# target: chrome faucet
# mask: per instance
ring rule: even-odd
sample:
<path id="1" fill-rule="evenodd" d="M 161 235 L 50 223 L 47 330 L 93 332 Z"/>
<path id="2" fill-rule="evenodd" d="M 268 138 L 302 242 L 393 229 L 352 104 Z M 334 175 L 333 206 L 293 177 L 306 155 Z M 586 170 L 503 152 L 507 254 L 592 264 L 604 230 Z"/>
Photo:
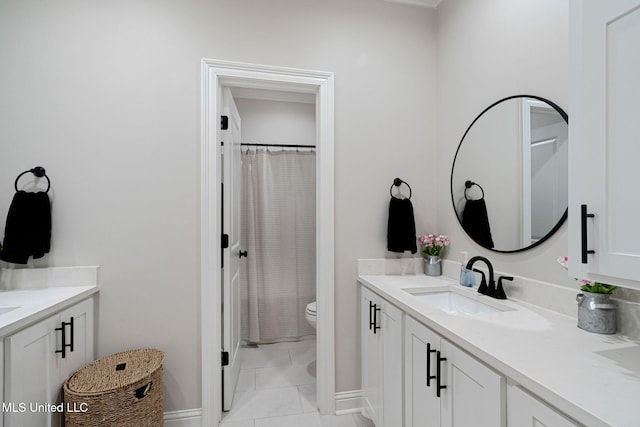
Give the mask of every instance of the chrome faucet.
<path id="1" fill-rule="evenodd" d="M 503 276 L 499 278 L 497 288 L 495 283 L 493 266 L 487 258 L 480 256 L 475 256 L 469 260 L 466 266 L 467 270 L 472 270 L 482 274 L 482 280 L 478 290 L 479 293 L 484 294 L 497 299 L 507 299 L 502 283 L 503 280 L 513 280 L 513 277 Z M 487 284 L 484 273 L 477 269 L 473 269 L 473 264 L 477 261 L 482 261 L 487 265 L 489 272 L 489 283 Z"/>

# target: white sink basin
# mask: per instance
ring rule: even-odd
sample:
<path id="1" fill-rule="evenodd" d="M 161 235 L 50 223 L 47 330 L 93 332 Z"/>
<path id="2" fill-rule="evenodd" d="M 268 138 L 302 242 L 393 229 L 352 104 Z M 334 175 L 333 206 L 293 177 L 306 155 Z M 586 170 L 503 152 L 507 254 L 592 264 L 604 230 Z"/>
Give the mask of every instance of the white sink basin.
<path id="1" fill-rule="evenodd" d="M 0 307 L 0 315 L 2 315 L 17 309 L 20 307 Z"/>
<path id="2" fill-rule="evenodd" d="M 450 290 L 417 290 L 405 290 L 420 301 L 445 312 L 451 314 L 468 314 L 493 313 L 513 310 L 512 309 L 495 302 L 487 300 L 490 297 L 476 296 L 469 296 Z M 479 299 L 487 299 L 486 303 Z"/>

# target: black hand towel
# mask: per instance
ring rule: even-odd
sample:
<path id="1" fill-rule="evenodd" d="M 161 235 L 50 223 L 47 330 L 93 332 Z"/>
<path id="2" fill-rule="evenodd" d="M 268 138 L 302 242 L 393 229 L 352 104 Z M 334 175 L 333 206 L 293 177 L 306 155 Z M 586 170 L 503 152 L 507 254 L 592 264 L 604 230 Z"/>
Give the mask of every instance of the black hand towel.
<path id="1" fill-rule="evenodd" d="M 387 249 L 392 252 L 398 252 L 402 253 L 406 250 L 410 250 L 412 254 L 417 253 L 416 232 L 412 202 L 408 199 L 400 199 L 392 197 L 390 201 L 389 210 L 387 240 Z"/>
<path id="2" fill-rule="evenodd" d="M 465 206 L 463 213 L 462 222 L 463 227 L 469 236 L 477 243 L 486 248 L 491 249 L 494 247 L 494 243 L 492 239 L 485 200 L 484 198 L 477 200 L 467 200 Z"/>
<path id="3" fill-rule="evenodd" d="M 2 251 L 0 258 L 5 261 L 20 264 L 26 264 L 29 257 L 40 258 L 50 251 L 51 225 L 51 207 L 47 192 L 33 192 L 17 191 L 9 208 L 5 229 L 5 233 Z"/>

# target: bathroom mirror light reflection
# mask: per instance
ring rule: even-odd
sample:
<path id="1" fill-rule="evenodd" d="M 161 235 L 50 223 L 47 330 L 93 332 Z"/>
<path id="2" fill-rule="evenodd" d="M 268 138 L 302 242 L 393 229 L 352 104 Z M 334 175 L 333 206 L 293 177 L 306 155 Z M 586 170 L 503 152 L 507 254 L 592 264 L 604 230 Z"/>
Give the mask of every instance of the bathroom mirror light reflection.
<path id="1" fill-rule="evenodd" d="M 567 217 L 568 195 L 568 118 L 566 113 L 554 103 L 539 97 L 528 95 L 517 95 L 500 100 L 485 109 L 471 124 L 462 138 L 455 155 L 451 175 L 451 196 L 456 215 L 465 232 L 477 243 L 486 248 L 499 252 L 516 252 L 532 248 L 550 237 L 562 224 Z M 474 184 L 465 186 L 467 180 Z"/>

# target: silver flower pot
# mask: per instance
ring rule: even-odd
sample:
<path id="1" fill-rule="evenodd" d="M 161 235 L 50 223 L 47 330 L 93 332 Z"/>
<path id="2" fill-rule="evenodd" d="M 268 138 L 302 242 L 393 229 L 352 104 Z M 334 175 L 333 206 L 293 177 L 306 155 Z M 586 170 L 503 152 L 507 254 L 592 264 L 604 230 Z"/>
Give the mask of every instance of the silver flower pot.
<path id="1" fill-rule="evenodd" d="M 575 297 L 578 304 L 578 327 L 586 331 L 602 334 L 616 334 L 616 306 L 610 299 L 611 295 L 607 294 L 592 293 L 588 292 L 582 292 Z"/>
<path id="2" fill-rule="evenodd" d="M 441 258 L 438 256 L 426 256 L 424 259 L 424 274 L 431 276 L 441 276 Z"/>

